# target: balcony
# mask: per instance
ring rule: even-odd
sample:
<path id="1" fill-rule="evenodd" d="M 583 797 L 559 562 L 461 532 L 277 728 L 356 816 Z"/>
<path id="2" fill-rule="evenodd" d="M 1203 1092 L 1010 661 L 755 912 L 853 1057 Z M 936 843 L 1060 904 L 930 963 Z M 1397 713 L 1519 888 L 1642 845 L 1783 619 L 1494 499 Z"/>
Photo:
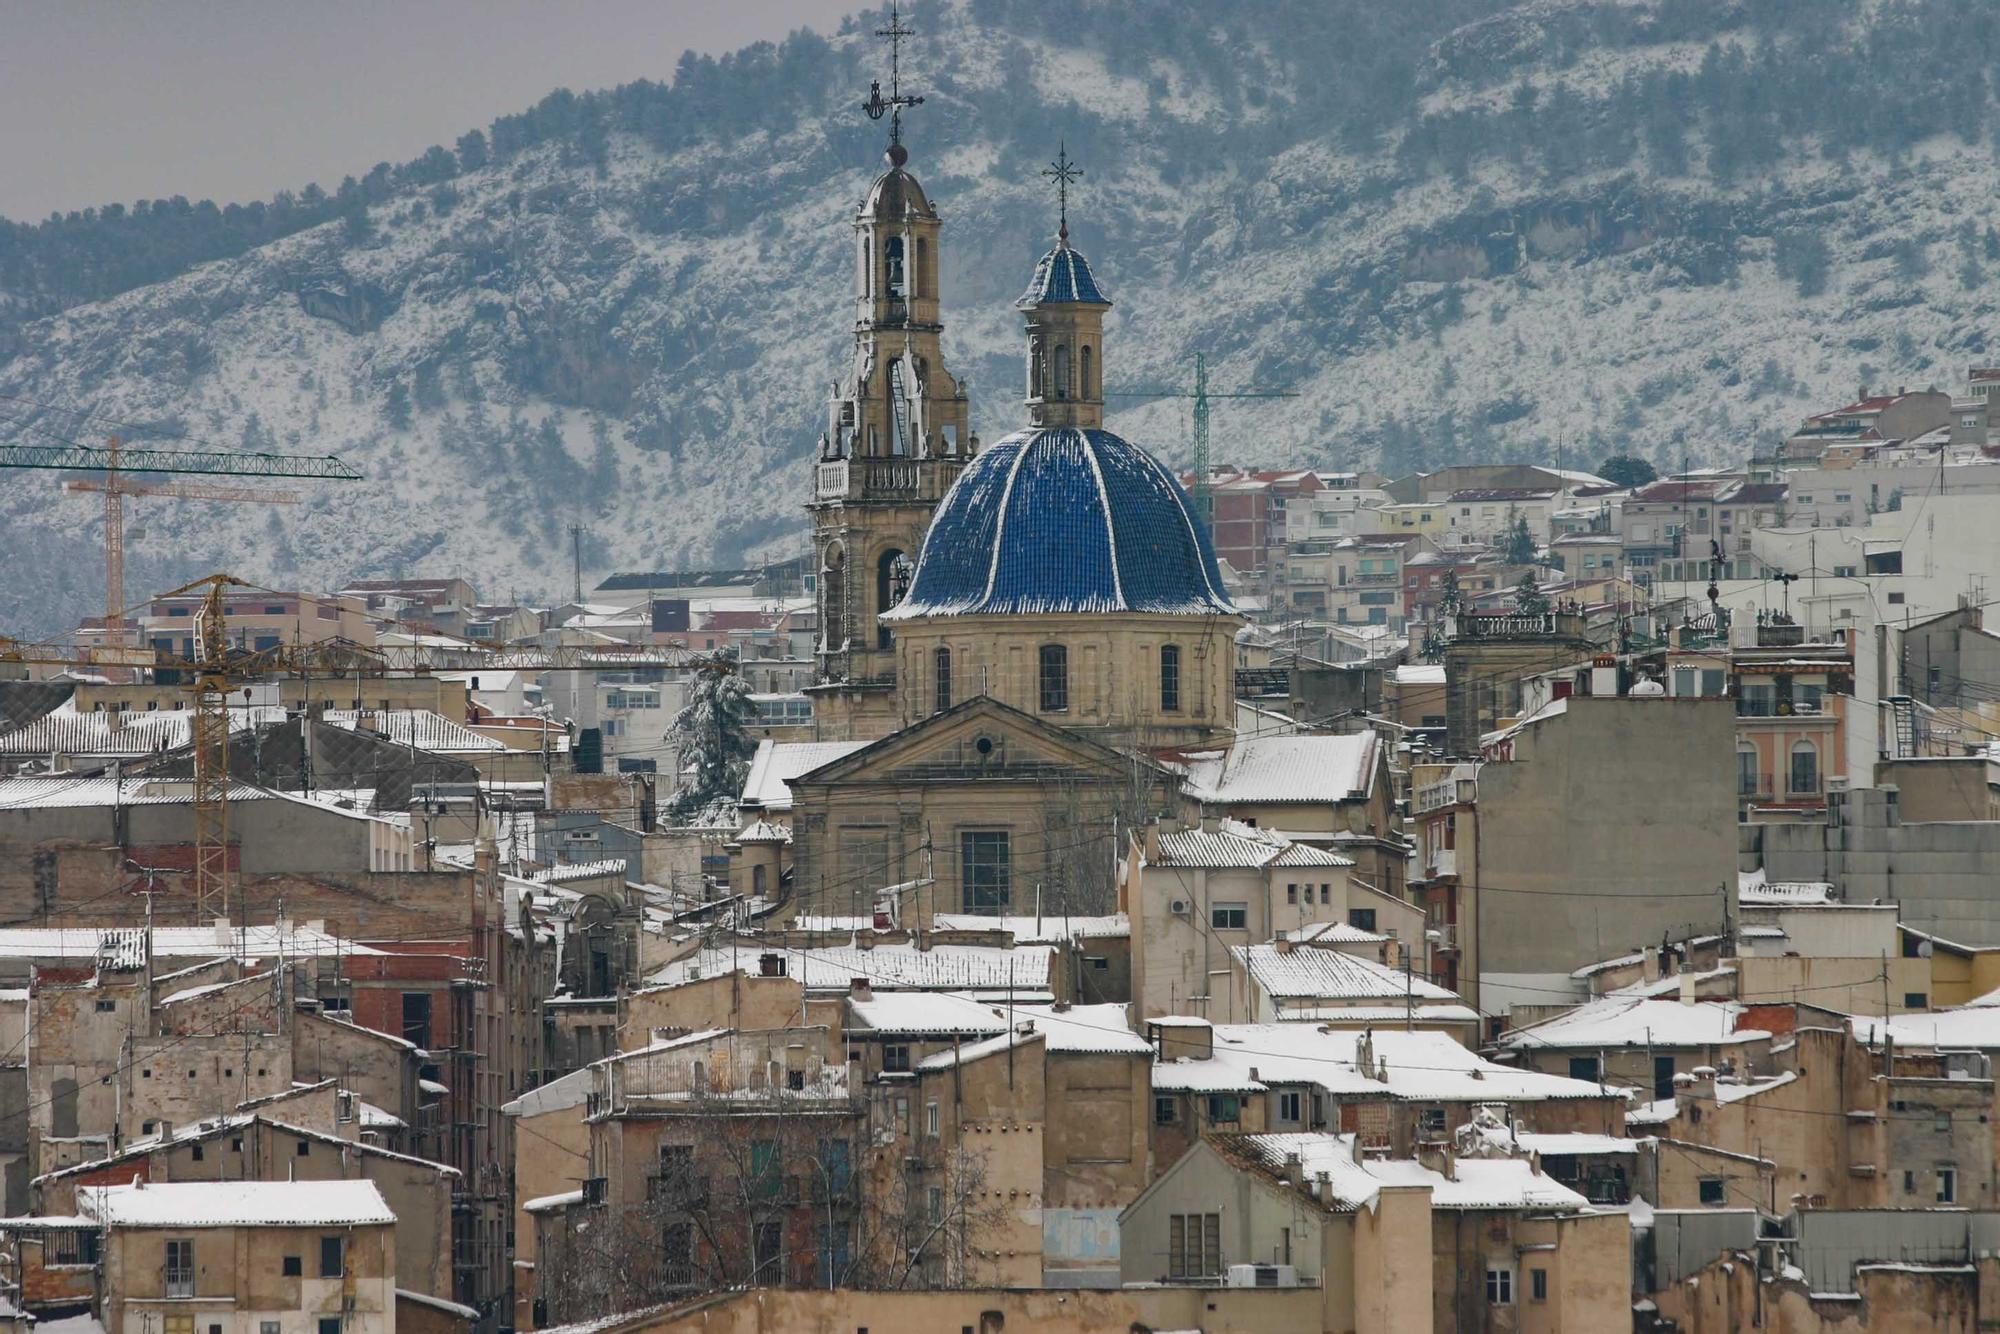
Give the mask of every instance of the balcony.
<path id="1" fill-rule="evenodd" d="M 1748 799 L 1768 799 L 1775 794 L 1773 775 L 1767 772 L 1757 773 L 1739 771 L 1738 797 Z"/>
<path id="2" fill-rule="evenodd" d="M 165 1269 L 164 1296 L 170 1299 L 192 1299 L 195 1295 L 195 1270 L 191 1267 L 182 1267 L 170 1266 Z"/>
<path id="3" fill-rule="evenodd" d="M 1400 574 L 1393 572 L 1358 572 L 1351 575 L 1348 582 L 1354 585 L 1370 586 L 1383 585 L 1394 585 L 1400 583 Z"/>
<path id="4" fill-rule="evenodd" d="M 910 499 L 937 500 L 947 490 L 963 466 L 964 459 L 919 459 L 911 457 L 828 459 L 815 465 L 815 499 L 820 501 L 885 499 L 894 500 Z"/>

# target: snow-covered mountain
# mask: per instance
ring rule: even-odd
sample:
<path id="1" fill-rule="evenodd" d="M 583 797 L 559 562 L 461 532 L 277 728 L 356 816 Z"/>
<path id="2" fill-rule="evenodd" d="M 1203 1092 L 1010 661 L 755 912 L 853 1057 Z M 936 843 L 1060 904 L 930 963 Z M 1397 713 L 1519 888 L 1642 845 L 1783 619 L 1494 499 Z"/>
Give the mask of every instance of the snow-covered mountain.
<path id="1" fill-rule="evenodd" d="M 1218 403 L 1213 430 L 1219 460 L 1402 470 L 1464 459 L 1732 458 L 1862 384 L 1954 383 L 1985 351 L 2000 237 L 1986 221 L 2000 178 L 1991 143 L 2000 20 L 1979 0 L 1539 0 L 1384 6 L 1372 0 L 1038 4 L 1028 0 L 944 0 L 921 8 L 904 70 L 929 100 L 907 122 L 912 164 L 945 215 L 946 354 L 971 382 L 975 431 L 992 439 L 1018 422 L 1017 295 L 1054 224 L 1041 170 L 1061 140 L 1087 171 L 1072 200 L 1072 231 L 1114 299 L 1104 378 L 1113 387 L 1185 383 L 1204 352 L 1216 386 L 1290 385 L 1299 398 Z M 878 165 L 882 131 L 857 113 L 882 54 L 866 19 L 831 39 L 802 34 L 719 61 L 686 59 L 669 83 L 553 98 L 458 144 L 279 213 L 232 214 L 257 225 L 163 250 L 166 223 L 106 215 L 0 237 L 0 411 L 70 435 L 104 430 L 27 404 L 77 404 L 219 447 L 338 454 L 368 474 L 364 483 L 304 483 L 309 503 L 287 508 L 136 501 L 131 589 L 220 567 L 267 584 L 324 587 L 361 575 L 462 572 L 491 596 L 560 597 L 569 583 L 567 525 L 584 524 L 586 567 L 659 567 L 801 551 L 810 453 L 848 333 L 852 213 Z M 0 486 L 0 627 L 48 632 L 95 608 L 101 568 L 95 511 L 46 475 L 14 472 Z M 1134 399 L 1119 405 L 1112 426 L 1169 456 L 1187 455 L 1188 404 Z M 223 256 L 123 291 L 109 260 L 143 248 L 145 277 L 182 254 Z"/>

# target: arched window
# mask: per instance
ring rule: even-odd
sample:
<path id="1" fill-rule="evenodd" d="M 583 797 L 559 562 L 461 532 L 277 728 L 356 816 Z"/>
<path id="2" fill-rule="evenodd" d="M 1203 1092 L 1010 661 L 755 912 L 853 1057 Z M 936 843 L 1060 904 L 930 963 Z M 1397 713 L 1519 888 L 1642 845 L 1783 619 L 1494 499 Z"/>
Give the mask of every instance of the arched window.
<path id="1" fill-rule="evenodd" d="M 1180 647 L 1169 643 L 1160 649 L 1159 664 L 1160 707 L 1163 712 L 1179 712 L 1181 705 Z"/>
<path id="2" fill-rule="evenodd" d="M 846 636 L 845 625 L 846 613 L 844 577 L 844 553 L 837 547 L 829 549 L 825 567 L 821 570 L 822 641 L 825 651 L 838 652 L 844 647 Z"/>
<path id="3" fill-rule="evenodd" d="M 1763 781 L 1758 753 L 1753 747 L 1743 746 L 1737 750 L 1739 796 L 1752 797 L 1763 794 L 1769 785 Z"/>
<path id="4" fill-rule="evenodd" d="M 915 265 L 908 282 L 909 292 L 912 298 L 922 295 L 928 271 L 928 253 L 927 240 L 918 237 L 915 244 Z"/>
<path id="5" fill-rule="evenodd" d="M 1070 373 L 1071 369 L 1070 348 L 1065 344 L 1058 344 L 1054 351 L 1053 363 L 1054 367 L 1052 397 L 1059 399 L 1066 399 L 1070 397 Z"/>
<path id="6" fill-rule="evenodd" d="M 906 296 L 906 283 L 904 243 L 902 237 L 889 237 L 885 243 L 884 249 L 885 263 L 885 293 L 891 300 L 903 300 Z"/>
<path id="7" fill-rule="evenodd" d="M 1028 397 L 1032 399 L 1043 397 L 1042 352 L 1041 339 L 1031 338 L 1029 344 L 1028 373 Z"/>
<path id="8" fill-rule="evenodd" d="M 882 553 L 878 560 L 877 579 L 876 616 L 889 611 L 902 601 L 908 591 L 912 570 L 911 562 L 902 551 L 893 549 Z M 894 641 L 889 626 L 877 626 L 878 649 L 889 649 Z"/>
<path id="9" fill-rule="evenodd" d="M 1067 652 L 1065 645 L 1050 644 L 1040 647 L 1038 657 L 1038 681 L 1039 707 L 1042 712 L 1066 712 L 1068 707 Z"/>
<path id="10" fill-rule="evenodd" d="M 761 898 L 767 894 L 767 867 L 760 862 L 752 867 L 752 882 L 751 891 L 754 896 Z"/>
<path id="11" fill-rule="evenodd" d="M 1084 345 L 1080 352 L 1078 391 L 1078 397 L 1087 399 L 1094 396 L 1093 365 L 1092 349 L 1088 345 Z"/>
<path id="12" fill-rule="evenodd" d="M 934 711 L 942 712 L 952 708 L 953 698 L 952 655 L 949 648 L 941 646 L 934 651 Z"/>
<path id="13" fill-rule="evenodd" d="M 1801 740 L 1793 745 L 1790 755 L 1789 792 L 1793 795 L 1817 795 L 1820 791 L 1820 780 L 1817 751 L 1812 742 Z"/>

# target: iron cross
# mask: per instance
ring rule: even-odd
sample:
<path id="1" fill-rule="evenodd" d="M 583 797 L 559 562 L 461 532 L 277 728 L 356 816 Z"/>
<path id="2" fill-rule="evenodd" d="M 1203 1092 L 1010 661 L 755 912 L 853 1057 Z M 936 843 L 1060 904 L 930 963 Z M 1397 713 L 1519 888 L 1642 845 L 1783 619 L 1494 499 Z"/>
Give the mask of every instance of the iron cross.
<path id="1" fill-rule="evenodd" d="M 1066 241 L 1068 236 L 1067 223 L 1067 187 L 1079 180 L 1082 174 L 1082 170 L 1067 158 L 1065 141 L 1059 144 L 1059 155 L 1041 175 L 1055 183 L 1059 197 L 1059 239 Z"/>
<path id="2" fill-rule="evenodd" d="M 875 35 L 889 39 L 891 47 L 891 90 L 887 99 L 882 96 L 879 81 L 872 81 L 870 95 L 862 107 L 871 120 L 880 120 L 886 113 L 891 119 L 891 145 L 900 143 L 900 112 L 902 108 L 920 105 L 925 101 L 921 96 L 906 96 L 899 93 L 900 41 L 915 34 L 915 30 L 902 24 L 898 6 L 891 5 L 891 21 L 888 27 L 876 30 Z"/>

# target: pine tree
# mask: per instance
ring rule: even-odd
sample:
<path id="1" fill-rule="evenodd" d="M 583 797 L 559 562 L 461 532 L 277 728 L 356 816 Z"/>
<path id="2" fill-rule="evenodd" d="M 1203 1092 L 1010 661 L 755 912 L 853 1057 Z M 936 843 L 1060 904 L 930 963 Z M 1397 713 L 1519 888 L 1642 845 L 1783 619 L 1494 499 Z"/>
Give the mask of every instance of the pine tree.
<path id="1" fill-rule="evenodd" d="M 1657 471 L 1647 460 L 1631 455 L 1620 454 L 1608 457 L 1598 466 L 1597 475 L 1618 486 L 1632 488 L 1643 486 L 1657 479 Z"/>
<path id="2" fill-rule="evenodd" d="M 1516 512 L 1502 542 L 1502 555 L 1509 564 L 1525 565 L 1534 563 L 1537 552 L 1537 547 L 1525 516 Z"/>
<path id="3" fill-rule="evenodd" d="M 1541 591 L 1532 574 L 1526 574 L 1516 587 L 1514 598 L 1516 610 L 1520 615 L 1531 616 L 1545 615 L 1548 611 L 1550 606 L 1547 596 Z"/>
<path id="4" fill-rule="evenodd" d="M 713 825 L 729 823 L 757 744 L 749 729 L 756 715 L 749 686 L 735 670 L 735 650 L 726 648 L 715 655 L 718 663 L 699 672 L 691 684 L 687 703 L 676 715 L 667 732 L 679 748 L 682 785 L 670 803 L 670 812 L 680 823 Z"/>

